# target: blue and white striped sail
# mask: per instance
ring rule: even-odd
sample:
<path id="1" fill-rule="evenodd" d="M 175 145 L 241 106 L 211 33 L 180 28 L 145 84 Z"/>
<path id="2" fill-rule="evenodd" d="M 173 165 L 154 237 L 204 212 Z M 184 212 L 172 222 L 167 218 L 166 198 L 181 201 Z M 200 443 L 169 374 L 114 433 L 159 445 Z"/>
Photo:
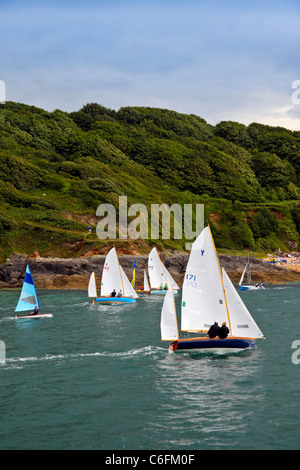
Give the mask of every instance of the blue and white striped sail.
<path id="1" fill-rule="evenodd" d="M 32 310 L 36 307 L 40 308 L 39 302 L 36 291 L 33 279 L 30 271 L 29 266 L 27 266 L 25 276 L 21 293 L 17 306 L 15 310 L 16 312 L 20 312 Z"/>

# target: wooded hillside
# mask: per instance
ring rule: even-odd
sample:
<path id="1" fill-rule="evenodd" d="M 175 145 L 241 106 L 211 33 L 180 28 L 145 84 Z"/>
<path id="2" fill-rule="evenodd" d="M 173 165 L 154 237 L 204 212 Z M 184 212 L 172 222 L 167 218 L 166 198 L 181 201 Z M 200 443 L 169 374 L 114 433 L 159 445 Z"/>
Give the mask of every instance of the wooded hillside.
<path id="1" fill-rule="evenodd" d="M 68 113 L 57 110 L 53 112 L 18 103 L 9 102 L 0 106 L 0 257 L 3 261 L 13 252 L 29 254 L 36 250 L 43 256 L 71 257 L 91 253 L 103 253 L 114 243 L 126 252 L 147 253 L 154 243 L 159 249 L 184 250 L 185 240 L 131 240 L 102 241 L 97 238 L 95 229 L 98 221 L 96 210 L 99 204 L 110 203 L 117 208 L 119 195 L 127 195 L 129 205 L 140 203 L 148 207 L 155 203 L 205 204 L 205 220 L 210 222 L 217 247 L 220 251 L 248 249 L 250 245 L 256 251 L 269 252 L 279 248 L 284 251 L 297 249 L 300 230 L 300 133 L 254 123 L 248 126 L 233 122 L 222 122 L 213 127 L 197 115 L 186 115 L 163 109 L 136 107 L 128 107 L 115 111 L 94 103 L 85 105 L 80 111 Z M 86 231 L 89 225 L 93 232 Z"/>

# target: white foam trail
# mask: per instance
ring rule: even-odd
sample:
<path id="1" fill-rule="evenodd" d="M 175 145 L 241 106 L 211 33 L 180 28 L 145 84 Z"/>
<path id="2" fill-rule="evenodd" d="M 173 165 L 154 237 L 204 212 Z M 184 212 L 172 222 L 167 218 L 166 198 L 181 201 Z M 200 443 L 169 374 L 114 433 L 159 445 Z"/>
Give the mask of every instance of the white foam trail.
<path id="1" fill-rule="evenodd" d="M 148 356 L 156 353 L 164 349 L 160 347 L 149 346 L 145 346 L 145 347 L 133 349 L 128 351 L 109 353 L 111 352 L 103 352 L 66 354 L 51 355 L 47 355 L 43 357 L 39 357 L 33 356 L 28 357 L 6 358 L 6 365 L 10 365 L 15 366 L 19 364 L 39 362 L 55 361 L 59 360 L 74 359 L 88 357 L 120 357 L 121 359 L 133 357 L 137 355 L 143 355 Z"/>

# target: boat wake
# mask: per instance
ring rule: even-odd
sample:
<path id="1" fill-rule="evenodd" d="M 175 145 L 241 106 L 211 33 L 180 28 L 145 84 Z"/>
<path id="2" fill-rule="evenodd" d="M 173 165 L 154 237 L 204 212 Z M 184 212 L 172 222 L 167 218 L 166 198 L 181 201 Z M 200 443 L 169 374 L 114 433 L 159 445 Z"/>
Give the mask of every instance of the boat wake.
<path id="1" fill-rule="evenodd" d="M 33 356 L 25 357 L 7 358 L 3 368 L 23 368 L 26 364 L 29 365 L 40 363 L 51 362 L 51 361 L 56 362 L 70 360 L 77 360 L 82 358 L 95 357 L 95 358 L 100 357 L 106 358 L 113 357 L 118 357 L 121 359 L 127 359 L 132 357 L 141 356 L 149 356 L 154 355 L 162 351 L 166 350 L 160 347 L 150 346 L 144 346 L 146 347 L 132 349 L 132 350 L 120 352 L 102 352 L 66 354 L 56 354 L 48 355 L 41 357 Z"/>

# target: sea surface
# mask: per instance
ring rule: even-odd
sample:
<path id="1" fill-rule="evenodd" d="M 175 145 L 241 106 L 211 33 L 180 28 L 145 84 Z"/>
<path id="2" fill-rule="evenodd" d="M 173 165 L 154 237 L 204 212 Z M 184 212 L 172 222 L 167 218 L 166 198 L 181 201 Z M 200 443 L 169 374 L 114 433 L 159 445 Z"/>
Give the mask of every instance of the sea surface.
<path id="1" fill-rule="evenodd" d="M 241 296 L 266 338 L 257 341 L 257 349 L 236 354 L 217 355 L 210 353 L 168 353 L 168 343 L 160 341 L 160 314 L 164 296 L 141 295 L 136 304 L 112 307 L 92 304 L 85 291 L 40 291 L 39 296 L 42 312 L 53 313 L 53 318 L 34 320 L 15 320 L 14 311 L 20 291 L 0 290 L 0 340 L 5 344 L 5 358 L 0 366 L 0 449 L 19 450 L 27 449 L 68 450 L 165 450 L 173 451 L 210 450 L 261 450 L 300 449 L 300 284 L 270 286 L 260 291 L 239 292 Z M 177 311 L 179 315 L 181 294 L 176 295 Z"/>

